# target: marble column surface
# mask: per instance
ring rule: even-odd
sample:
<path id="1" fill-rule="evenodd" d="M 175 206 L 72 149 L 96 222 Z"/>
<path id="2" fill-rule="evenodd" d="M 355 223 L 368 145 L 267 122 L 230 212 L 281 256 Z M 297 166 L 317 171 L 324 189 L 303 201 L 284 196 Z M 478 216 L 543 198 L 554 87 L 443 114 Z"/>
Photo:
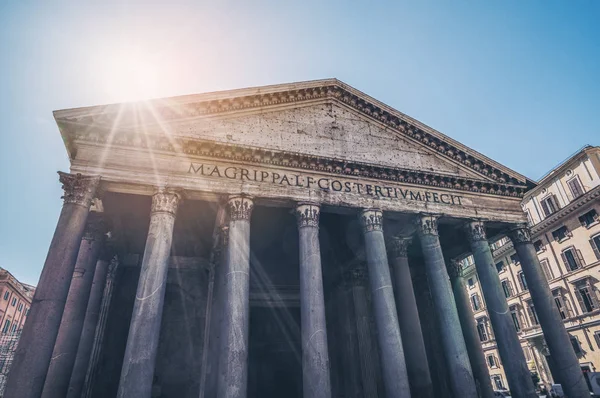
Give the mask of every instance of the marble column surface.
<path id="1" fill-rule="evenodd" d="M 4 394 L 5 397 L 36 398 L 40 397 L 51 358 L 66 302 L 70 284 L 90 207 L 100 180 L 100 177 L 92 177 L 59 173 L 64 192 L 64 202 L 58 222 L 34 296 L 28 317 L 23 329 L 18 346 L 13 359 Z"/>

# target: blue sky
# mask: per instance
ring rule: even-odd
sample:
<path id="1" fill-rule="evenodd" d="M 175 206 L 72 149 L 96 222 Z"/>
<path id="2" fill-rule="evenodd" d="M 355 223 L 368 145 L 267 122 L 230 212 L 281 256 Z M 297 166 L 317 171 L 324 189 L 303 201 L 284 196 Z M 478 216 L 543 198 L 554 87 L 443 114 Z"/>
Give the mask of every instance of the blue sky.
<path id="1" fill-rule="evenodd" d="M 0 2 L 0 186 L 0 264 L 26 283 L 37 283 L 61 206 L 61 189 L 55 171 L 69 169 L 68 159 L 52 115 L 52 110 L 122 101 L 331 77 L 337 78 L 535 180 L 585 144 L 599 145 L 600 129 L 600 2 L 592 0 L 562 1 L 425 0 L 408 2 L 214 1 L 63 1 L 5 0 Z"/>

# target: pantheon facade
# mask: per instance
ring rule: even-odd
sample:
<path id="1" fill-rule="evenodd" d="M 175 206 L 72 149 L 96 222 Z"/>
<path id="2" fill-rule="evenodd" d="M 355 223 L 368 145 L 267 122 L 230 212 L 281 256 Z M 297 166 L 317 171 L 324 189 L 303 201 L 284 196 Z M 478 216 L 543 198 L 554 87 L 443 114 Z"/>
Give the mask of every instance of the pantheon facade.
<path id="1" fill-rule="evenodd" d="M 512 397 L 537 397 L 501 287 L 488 241 L 508 235 L 518 253 L 549 351 L 560 366 L 560 380 L 570 398 L 588 397 L 587 388 L 536 255 L 519 201 L 534 182 L 406 115 L 337 80 L 331 79 L 184 96 L 157 100 L 55 111 L 54 115 L 71 162 L 70 171 L 58 173 L 64 189 L 64 204 L 7 382 L 5 397 L 206 397 L 231 398 L 254 397 L 416 397 L 491 398 L 493 393 L 458 261 L 473 254 Z"/>

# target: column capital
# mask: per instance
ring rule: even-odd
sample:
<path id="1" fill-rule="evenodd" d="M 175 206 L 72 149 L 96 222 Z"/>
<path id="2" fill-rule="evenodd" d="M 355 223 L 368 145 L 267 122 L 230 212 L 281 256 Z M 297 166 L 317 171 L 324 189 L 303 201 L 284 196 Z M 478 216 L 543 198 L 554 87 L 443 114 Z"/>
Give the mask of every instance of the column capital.
<path id="1" fill-rule="evenodd" d="M 306 227 L 319 227 L 320 205 L 316 203 L 310 203 L 299 203 L 294 211 L 297 221 L 299 228 Z"/>
<path id="2" fill-rule="evenodd" d="M 95 212 L 90 212 L 86 224 L 82 238 L 84 240 L 92 241 L 95 240 L 100 240 L 105 238 L 107 231 L 107 226 L 103 216 L 99 213 Z"/>
<path id="3" fill-rule="evenodd" d="M 453 259 L 446 260 L 446 265 L 448 273 L 451 279 L 454 279 L 462 276 L 462 265 L 461 261 L 455 258 Z"/>
<path id="4" fill-rule="evenodd" d="M 508 235 L 511 240 L 513 244 L 524 243 L 532 243 L 530 229 L 524 224 L 519 224 L 510 229 Z"/>
<path id="5" fill-rule="evenodd" d="M 381 210 L 373 208 L 368 209 L 364 209 L 360 211 L 359 219 L 363 232 L 382 231 L 383 229 L 383 215 Z"/>
<path id="6" fill-rule="evenodd" d="M 244 220 L 249 221 L 251 216 L 252 211 L 254 206 L 253 200 L 251 197 L 243 195 L 235 195 L 229 197 L 227 201 L 227 205 L 229 216 L 231 221 Z"/>
<path id="7" fill-rule="evenodd" d="M 62 172 L 58 172 L 59 176 L 59 181 L 62 183 L 62 187 L 64 191 L 62 198 L 64 200 L 64 204 L 75 204 L 89 209 L 94 198 L 100 181 L 100 176 L 84 176 L 80 174 L 71 174 Z"/>
<path id="8" fill-rule="evenodd" d="M 419 236 L 430 235 L 439 236 L 438 230 L 438 226 L 437 221 L 439 216 L 432 214 L 420 214 L 415 220 L 415 224 L 417 228 L 417 232 Z"/>
<path id="9" fill-rule="evenodd" d="M 363 286 L 367 284 L 368 274 L 365 268 L 355 266 L 350 268 L 345 269 L 342 274 L 342 280 L 346 286 Z"/>
<path id="10" fill-rule="evenodd" d="M 386 248 L 387 248 L 391 256 L 395 258 L 400 257 L 407 257 L 407 253 L 408 247 L 412 242 L 412 237 L 402 237 L 394 236 L 389 238 L 386 244 Z"/>
<path id="11" fill-rule="evenodd" d="M 179 203 L 181 199 L 181 195 L 179 191 L 165 188 L 159 188 L 152 197 L 151 213 L 165 212 L 175 215 L 177 211 Z"/>
<path id="12" fill-rule="evenodd" d="M 467 234 L 467 237 L 470 243 L 481 241 L 487 241 L 485 230 L 485 226 L 483 221 L 478 220 L 468 222 L 463 226 Z"/>

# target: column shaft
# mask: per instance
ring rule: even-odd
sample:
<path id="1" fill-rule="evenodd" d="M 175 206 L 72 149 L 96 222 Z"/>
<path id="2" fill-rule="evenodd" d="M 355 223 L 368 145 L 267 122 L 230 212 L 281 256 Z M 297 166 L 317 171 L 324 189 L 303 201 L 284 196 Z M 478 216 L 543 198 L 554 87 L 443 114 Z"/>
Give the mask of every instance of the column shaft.
<path id="1" fill-rule="evenodd" d="M 100 313 L 100 308 L 109 265 L 109 261 L 105 258 L 102 258 L 97 261 L 84 321 L 76 357 L 68 388 L 67 398 L 79 398 L 81 395 L 93 347 L 93 344 Z"/>
<path id="2" fill-rule="evenodd" d="M 403 343 L 408 375 L 413 396 L 428 398 L 433 398 L 433 386 L 417 307 L 408 260 L 407 249 L 410 239 L 394 238 L 389 241 L 389 259 L 394 282 L 394 290 L 399 322 Z"/>
<path id="3" fill-rule="evenodd" d="M 417 221 L 417 227 L 422 249 L 432 297 L 438 318 L 442 336 L 445 336 L 442 340 L 445 356 L 447 363 L 450 382 L 453 394 L 457 397 L 466 398 L 477 398 L 477 393 L 465 343 L 460 325 L 458 314 L 444 260 L 437 229 L 437 217 L 423 214 Z"/>
<path id="4" fill-rule="evenodd" d="M 249 313 L 249 273 L 250 265 L 249 261 L 250 245 L 250 220 L 253 204 L 251 198 L 240 196 L 236 196 L 229 199 L 228 206 L 230 220 L 228 234 L 229 238 L 226 250 L 224 269 L 225 273 L 224 277 L 223 296 L 224 304 L 222 310 L 221 331 L 221 343 L 217 392 L 217 398 L 245 398 L 247 393 Z"/>
<path id="5" fill-rule="evenodd" d="M 556 367 L 562 385 L 566 395 L 571 398 L 578 398 L 589 397 L 589 391 L 577 357 L 572 347 L 568 333 L 565 328 L 557 308 L 552 294 L 539 262 L 528 228 L 523 226 L 513 229 L 509 235 L 513 243 L 520 260 L 521 265 L 542 330 L 551 355 L 555 363 L 561 365 Z"/>
<path id="6" fill-rule="evenodd" d="M 93 213 L 88 218 L 85 234 L 81 242 L 75 269 L 72 278 L 64 311 L 43 390 L 42 397 L 47 398 L 55 397 L 60 398 L 64 397 L 67 392 L 77 353 L 94 275 L 95 269 L 104 241 L 105 227 L 100 215 Z"/>
<path id="7" fill-rule="evenodd" d="M 465 228 L 469 239 L 482 292 L 484 297 L 500 355 L 511 393 L 517 397 L 532 398 L 537 397 L 533 383 L 507 303 L 489 245 L 485 235 L 484 223 L 478 221 L 468 223 Z"/>
<path id="8" fill-rule="evenodd" d="M 176 211 L 180 197 L 178 193 L 161 190 L 152 196 L 152 207 L 149 230 L 147 238 L 130 326 L 118 391 L 118 397 L 124 398 L 131 397 L 149 397 L 151 393 L 163 309 L 169 258 L 171 248 Z"/>
<path id="9" fill-rule="evenodd" d="M 369 209 L 361 211 L 360 220 L 363 228 L 368 269 L 380 350 L 385 391 L 388 398 L 397 397 L 411 397 L 410 389 L 399 326 L 390 273 L 382 228 L 382 213 L 378 210 Z"/>
<path id="10" fill-rule="evenodd" d="M 474 378 L 481 398 L 494 398 L 494 391 L 491 384 L 491 380 L 481 342 L 478 336 L 477 328 L 474 317 L 472 312 L 465 282 L 461 272 L 461 267 L 460 263 L 456 261 L 452 261 L 448 266 L 448 271 L 457 308 L 459 318 L 466 346 Z"/>
<path id="11" fill-rule="evenodd" d="M 318 205 L 312 204 L 300 204 L 296 210 L 299 232 L 300 288 L 302 349 L 303 393 L 304 398 L 331 398 L 331 389 L 324 296 L 319 237 L 319 217 L 320 209 Z"/>
<path id="12" fill-rule="evenodd" d="M 59 173 L 65 191 L 64 203 L 32 303 L 28 319 L 24 326 L 11 368 L 4 395 L 8 397 L 37 398 L 41 395 L 46 375 L 51 359 L 78 253 L 92 200 L 99 182 L 99 177 L 88 177 Z"/>

